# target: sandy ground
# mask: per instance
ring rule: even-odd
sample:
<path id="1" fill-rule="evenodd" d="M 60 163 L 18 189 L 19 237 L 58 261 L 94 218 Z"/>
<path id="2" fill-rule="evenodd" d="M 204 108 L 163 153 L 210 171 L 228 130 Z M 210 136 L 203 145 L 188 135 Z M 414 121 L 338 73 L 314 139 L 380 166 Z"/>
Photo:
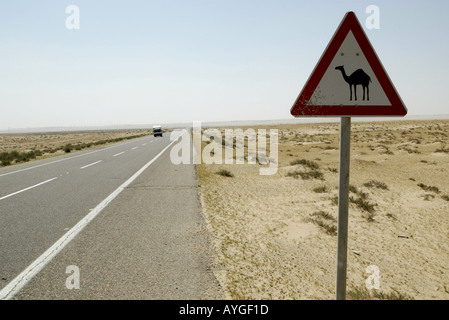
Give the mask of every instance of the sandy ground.
<path id="1" fill-rule="evenodd" d="M 278 129 L 278 172 L 273 175 L 259 175 L 260 164 L 198 164 L 199 189 L 204 215 L 215 240 L 217 259 L 216 275 L 229 298 L 236 299 L 335 299 L 337 237 L 336 233 L 339 153 L 339 123 L 283 125 L 263 129 Z M 349 299 L 449 299 L 449 120 L 433 121 L 352 122 L 350 181 L 351 185 L 349 219 L 347 290 Z M 366 282 L 374 286 L 374 274 L 366 270 L 372 265 L 378 268 L 379 289 L 368 289 Z M 302 178 L 298 172 L 310 172 L 313 165 L 319 174 L 309 179 Z M 216 174 L 221 169 L 227 169 L 233 176 L 229 177 Z M 203 140 L 202 150 L 209 144 Z"/>

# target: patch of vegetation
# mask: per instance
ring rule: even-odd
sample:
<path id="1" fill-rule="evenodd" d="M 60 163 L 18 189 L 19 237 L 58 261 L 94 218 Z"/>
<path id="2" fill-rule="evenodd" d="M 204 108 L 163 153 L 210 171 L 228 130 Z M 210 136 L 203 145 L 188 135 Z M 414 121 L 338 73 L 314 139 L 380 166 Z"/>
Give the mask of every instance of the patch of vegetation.
<path id="1" fill-rule="evenodd" d="M 416 184 L 424 190 L 427 191 L 433 192 L 438 194 L 439 192 L 440 194 L 440 191 L 438 187 L 432 186 L 428 186 L 422 183 L 418 183 L 420 184 Z"/>
<path id="2" fill-rule="evenodd" d="M 323 173 L 317 170 L 313 170 L 311 171 L 301 172 L 299 173 L 302 179 L 306 180 L 313 179 L 317 179 L 324 180 L 324 176 Z"/>
<path id="3" fill-rule="evenodd" d="M 0 161 L 2 166 L 7 166 L 12 164 L 13 162 L 18 163 L 23 162 L 27 162 L 37 157 L 42 155 L 42 152 L 38 150 L 31 150 L 33 151 L 25 152 L 12 151 L 10 152 L 4 152 L 0 153 Z"/>
<path id="4" fill-rule="evenodd" d="M 365 287 L 359 288 L 353 288 L 347 291 L 347 295 L 349 299 L 356 300 L 415 300 L 412 296 L 398 292 L 399 291 L 393 291 L 389 293 L 385 293 L 379 290 L 374 290 L 376 289 L 369 290 Z"/>
<path id="5" fill-rule="evenodd" d="M 300 175 L 300 171 L 295 171 L 297 170 L 289 172 L 288 172 L 286 176 L 289 177 L 299 178 L 297 177 Z"/>
<path id="6" fill-rule="evenodd" d="M 299 160 L 295 160 L 291 162 L 290 161 L 290 165 L 302 165 L 309 168 L 313 170 L 315 170 L 319 169 L 319 164 L 313 161 L 308 160 L 304 159 L 297 159 Z"/>
<path id="7" fill-rule="evenodd" d="M 430 201 L 430 200 L 435 198 L 435 195 L 431 194 L 425 194 L 424 196 L 424 200 L 429 201 Z"/>
<path id="8" fill-rule="evenodd" d="M 349 191 L 355 194 L 360 198 L 364 200 L 366 200 L 368 198 L 368 194 L 362 191 L 358 190 L 359 189 L 355 186 L 351 185 L 349 187 Z"/>
<path id="9" fill-rule="evenodd" d="M 370 188 L 374 187 L 377 188 L 385 190 L 388 190 L 388 186 L 384 183 L 379 181 L 373 180 L 371 180 L 363 184 L 363 186 Z"/>
<path id="10" fill-rule="evenodd" d="M 69 153 L 73 150 L 74 147 L 70 144 L 66 144 L 63 148 L 64 152 Z"/>
<path id="11" fill-rule="evenodd" d="M 373 222 L 374 220 L 375 212 L 375 208 L 376 204 L 373 204 L 368 201 L 368 194 L 359 190 L 358 189 L 358 188 L 350 184 L 349 191 L 352 193 L 356 194 L 357 197 L 349 196 L 349 201 L 354 204 L 360 209 L 364 212 L 364 215 L 368 222 Z"/>
<path id="12" fill-rule="evenodd" d="M 350 196 L 349 199 L 350 202 L 356 204 L 356 206 L 362 210 L 363 211 L 370 213 L 374 213 L 375 209 L 374 208 L 375 204 L 369 203 L 369 201 L 360 197 L 356 198 Z"/>
<path id="13" fill-rule="evenodd" d="M 389 219 L 390 218 L 394 220 L 398 220 L 397 219 L 395 215 L 391 213 L 387 213 L 386 215 Z"/>
<path id="14" fill-rule="evenodd" d="M 10 165 L 14 163 L 26 162 L 41 156 L 45 153 L 54 153 L 61 150 L 67 153 L 71 152 L 73 150 L 80 150 L 94 146 L 103 145 L 103 144 L 119 142 L 123 140 L 128 140 L 145 136 L 149 134 L 141 134 L 125 137 L 117 138 L 105 140 L 100 140 L 95 142 L 85 143 L 80 143 L 75 145 L 67 144 L 56 149 L 34 150 L 27 152 L 17 152 L 19 151 L 4 152 L 0 153 L 0 166 L 6 166 Z"/>
<path id="15" fill-rule="evenodd" d="M 441 148 L 436 149 L 435 152 L 440 153 L 449 153 L 449 148 L 446 148 L 446 143 L 442 143 L 442 144 Z"/>
<path id="16" fill-rule="evenodd" d="M 317 179 L 324 180 L 324 176 L 323 173 L 317 170 L 307 171 L 299 171 L 295 170 L 287 173 L 287 176 L 290 177 L 298 178 L 299 176 L 304 180 Z"/>
<path id="17" fill-rule="evenodd" d="M 330 199 L 332 204 L 334 205 L 338 205 L 338 196 L 335 196 Z"/>
<path id="18" fill-rule="evenodd" d="M 406 147 L 402 149 L 406 151 L 410 154 L 413 153 L 419 154 L 422 153 L 417 150 L 418 149 L 413 149 Z"/>
<path id="19" fill-rule="evenodd" d="M 324 193 L 328 192 L 328 188 L 325 186 L 319 186 L 321 187 L 317 187 L 313 189 L 314 192 L 319 193 Z"/>
<path id="20" fill-rule="evenodd" d="M 442 195 L 441 198 L 446 201 L 449 201 L 449 195 Z"/>
<path id="21" fill-rule="evenodd" d="M 313 213 L 310 216 L 304 220 L 307 222 L 310 222 L 315 224 L 319 226 L 321 228 L 328 234 L 333 236 L 337 235 L 337 231 L 336 220 L 333 216 L 328 213 L 324 211 L 318 211 Z"/>
<path id="22" fill-rule="evenodd" d="M 225 169 L 221 169 L 223 170 L 219 170 L 218 172 L 215 172 L 219 175 L 226 177 L 234 177 L 234 174 L 233 174 L 229 171 Z"/>
<path id="23" fill-rule="evenodd" d="M 395 153 L 393 152 L 388 148 L 386 148 L 385 151 L 384 151 L 380 154 L 392 155 Z"/>
<path id="24" fill-rule="evenodd" d="M 349 187 L 349 191 L 356 194 L 359 192 L 356 186 L 350 185 Z"/>

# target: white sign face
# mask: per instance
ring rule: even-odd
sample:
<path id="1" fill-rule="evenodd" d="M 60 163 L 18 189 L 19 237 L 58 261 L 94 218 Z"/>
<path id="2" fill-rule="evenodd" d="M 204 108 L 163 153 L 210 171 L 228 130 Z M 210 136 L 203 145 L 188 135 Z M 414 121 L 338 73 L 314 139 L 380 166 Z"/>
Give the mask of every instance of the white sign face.
<path id="1" fill-rule="evenodd" d="M 336 54 L 311 97 L 307 105 L 341 105 L 368 106 L 383 105 L 387 106 L 391 104 L 375 75 L 352 32 L 353 31 L 349 31 L 339 50 Z"/>

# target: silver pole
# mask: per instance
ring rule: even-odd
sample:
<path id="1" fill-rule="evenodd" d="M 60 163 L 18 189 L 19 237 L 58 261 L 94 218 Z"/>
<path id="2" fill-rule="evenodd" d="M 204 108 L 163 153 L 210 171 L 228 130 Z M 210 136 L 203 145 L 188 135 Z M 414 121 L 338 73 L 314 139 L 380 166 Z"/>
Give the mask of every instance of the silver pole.
<path id="1" fill-rule="evenodd" d="M 347 250 L 348 228 L 348 213 L 349 191 L 350 154 L 351 117 L 341 117 L 340 134 L 340 153 L 339 176 L 339 187 L 338 210 L 338 229 L 337 268 L 336 291 L 336 300 L 346 300 L 346 285 L 347 263 Z"/>

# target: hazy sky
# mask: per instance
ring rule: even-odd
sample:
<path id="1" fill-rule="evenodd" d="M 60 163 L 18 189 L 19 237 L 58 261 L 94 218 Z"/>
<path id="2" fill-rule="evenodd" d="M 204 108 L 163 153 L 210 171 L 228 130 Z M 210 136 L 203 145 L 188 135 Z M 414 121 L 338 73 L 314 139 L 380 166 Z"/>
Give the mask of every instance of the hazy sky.
<path id="1" fill-rule="evenodd" d="M 264 0 L 107 0 L 0 0 L 0 129 L 52 126 L 84 126 L 209 121 L 291 119 L 290 109 L 346 12 L 354 11 L 411 115 L 449 114 L 449 1 L 397 1 L 360 0 L 334 1 Z M 370 15 L 365 12 L 368 5 L 376 5 L 380 11 L 380 29 L 366 29 L 365 21 Z M 68 5 L 76 5 L 80 11 L 79 29 L 69 30 L 66 26 Z"/>

